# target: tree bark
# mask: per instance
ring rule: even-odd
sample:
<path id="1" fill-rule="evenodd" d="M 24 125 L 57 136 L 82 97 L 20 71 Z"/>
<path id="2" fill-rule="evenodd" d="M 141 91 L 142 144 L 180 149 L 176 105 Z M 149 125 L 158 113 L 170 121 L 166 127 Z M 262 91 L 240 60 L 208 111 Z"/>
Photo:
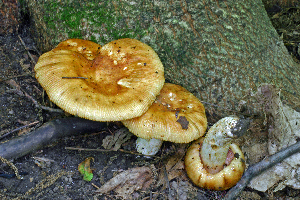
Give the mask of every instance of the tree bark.
<path id="1" fill-rule="evenodd" d="M 63 1 L 52 3 L 45 1 L 26 0 L 29 9 L 36 29 L 36 42 L 42 51 L 48 51 L 63 40 L 74 37 L 92 40 L 102 45 L 112 40 L 127 37 L 135 38 L 150 45 L 158 54 L 164 64 L 166 81 L 181 85 L 193 93 L 201 100 L 208 103 L 205 106 L 208 112 L 222 117 L 228 114 L 227 109 L 238 111 L 240 100 L 251 91 L 255 91 L 263 83 L 270 83 L 281 89 L 283 97 L 289 105 L 296 109 L 300 108 L 299 102 L 300 68 L 292 59 L 272 25 L 267 15 L 261 0 L 238 1 L 234 0 L 222 1 L 209 0 L 197 1 L 174 0 L 166 1 L 147 0 L 143 1 L 134 0 L 128 1 L 105 1 L 98 3 L 88 3 L 84 0 L 74 1 Z M 251 113 L 252 103 L 246 101 L 246 112 Z"/>

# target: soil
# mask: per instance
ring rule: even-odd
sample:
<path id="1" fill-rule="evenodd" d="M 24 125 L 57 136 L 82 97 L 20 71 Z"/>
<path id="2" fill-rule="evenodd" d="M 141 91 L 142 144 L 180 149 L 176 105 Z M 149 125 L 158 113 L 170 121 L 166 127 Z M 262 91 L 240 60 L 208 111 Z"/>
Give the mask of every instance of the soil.
<path id="1" fill-rule="evenodd" d="M 5 174 L 14 175 L 14 171 L 6 164 L 0 162 L 0 199 L 121 199 L 125 197 L 113 191 L 100 195 L 94 192 L 117 174 L 130 168 L 154 165 L 153 173 L 159 173 L 150 186 L 130 193 L 126 198 L 150 199 L 222 199 L 226 193 L 206 190 L 195 187 L 187 178 L 183 168 L 178 168 L 176 172 L 169 170 L 175 178 L 161 184 L 164 178 L 161 178 L 165 168 L 175 156 L 179 156 L 178 162 L 182 164 L 182 154 L 174 152 L 185 152 L 186 146 L 165 143 L 157 158 L 147 158 L 135 154 L 135 136 L 133 136 L 120 147 L 125 151 L 101 151 L 69 150 L 65 147 L 74 147 L 92 149 L 103 149 L 102 144 L 103 139 L 107 136 L 115 135 L 122 126 L 117 123 L 110 123 L 106 128 L 97 133 L 73 137 L 64 138 L 42 149 L 17 159 L 10 160 L 17 168 L 19 172 L 23 172 L 22 179 L 15 177 L 6 178 L 1 176 Z M 0 137 L 4 135 L 1 139 L 1 143 L 30 132 L 50 120 L 66 116 L 66 114 L 52 109 L 46 110 L 36 106 L 36 102 L 41 105 L 57 109 L 48 99 L 43 90 L 34 77 L 34 65 L 40 55 L 31 37 L 27 22 L 23 22 L 20 26 L 18 32 L 4 35 L 0 35 L 0 123 Z M 240 199 L 271 199 L 290 198 L 299 199 L 300 191 L 289 188 L 276 193 L 262 193 L 246 188 Z M 91 164 L 94 176 L 91 181 L 85 181 L 78 170 L 78 165 L 90 156 L 95 159 Z M 26 126 L 19 130 L 17 128 Z M 295 53 L 295 48 L 292 48 Z"/>

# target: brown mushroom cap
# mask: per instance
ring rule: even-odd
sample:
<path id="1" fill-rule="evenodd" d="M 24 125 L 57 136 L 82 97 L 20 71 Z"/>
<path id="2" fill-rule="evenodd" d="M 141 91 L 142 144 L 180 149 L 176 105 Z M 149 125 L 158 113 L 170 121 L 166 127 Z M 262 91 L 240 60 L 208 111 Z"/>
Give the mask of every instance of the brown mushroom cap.
<path id="1" fill-rule="evenodd" d="M 74 115 L 88 119 L 99 121 L 117 121 L 137 117 L 143 114 L 153 102 L 164 84 L 164 71 L 163 66 L 159 58 L 152 48 L 138 40 L 126 38 L 110 42 L 101 48 L 98 44 L 88 41 L 73 39 L 62 42 L 53 50 L 42 55 L 35 67 L 36 77 L 39 82 L 46 91 L 51 101 L 66 111 Z"/>
<path id="2" fill-rule="evenodd" d="M 223 168 L 224 169 L 214 174 L 210 174 L 205 168 L 201 160 L 200 153 L 201 146 L 203 142 L 204 138 L 200 138 L 191 145 L 188 150 L 185 157 L 185 167 L 187 174 L 194 184 L 198 186 L 206 189 L 219 190 L 225 190 L 230 188 L 234 186 L 239 181 L 243 174 L 245 167 L 245 159 L 243 154 L 241 150 L 237 145 L 233 144 L 230 145 L 230 148 L 234 157 L 228 165 Z"/>
<path id="3" fill-rule="evenodd" d="M 187 143 L 199 138 L 205 133 L 207 126 L 207 121 L 203 104 L 191 93 L 182 87 L 178 85 L 167 83 L 166 82 L 159 95 L 146 113 L 139 117 L 132 119 L 122 121 L 125 126 L 134 134 L 139 137 L 146 139 L 156 138 L 157 139 L 179 143 Z"/>

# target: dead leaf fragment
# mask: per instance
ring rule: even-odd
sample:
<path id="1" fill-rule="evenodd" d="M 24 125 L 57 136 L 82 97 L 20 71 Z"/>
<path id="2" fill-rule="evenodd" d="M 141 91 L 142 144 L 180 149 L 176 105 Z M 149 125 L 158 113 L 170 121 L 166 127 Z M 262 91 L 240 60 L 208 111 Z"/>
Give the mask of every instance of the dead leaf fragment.
<path id="1" fill-rule="evenodd" d="M 188 129 L 189 122 L 186 118 L 185 116 L 180 116 L 178 120 L 176 122 L 180 123 L 183 130 L 184 128 L 185 130 Z"/>
<path id="2" fill-rule="evenodd" d="M 261 144 L 254 144 L 257 150 L 262 151 L 259 149 L 266 148 L 267 155 L 263 155 L 260 157 L 272 155 L 284 148 L 296 143 L 300 135 L 300 113 L 283 104 L 280 98 L 280 91 L 275 86 L 268 84 L 264 84 L 257 90 L 256 97 L 262 108 L 266 117 L 265 118 L 266 124 L 268 127 L 268 141 Z M 283 189 L 287 186 L 291 187 L 295 189 L 300 189 L 300 181 L 299 176 L 300 172 L 299 168 L 300 162 L 300 152 L 286 159 L 253 179 L 248 186 L 259 191 L 264 192 L 271 188 L 275 192 Z"/>
<path id="3" fill-rule="evenodd" d="M 129 140 L 132 136 L 132 133 L 129 132 L 127 128 L 122 128 L 120 129 L 113 134 L 115 135 L 110 135 L 105 137 L 102 142 L 102 146 L 106 149 L 109 149 L 115 151 L 119 150 L 122 144 Z"/>
<path id="4" fill-rule="evenodd" d="M 49 167 L 52 162 L 56 162 L 54 160 L 42 157 L 32 157 L 34 160 L 35 164 L 42 168 L 46 168 Z"/>
<path id="5" fill-rule="evenodd" d="M 115 192 L 119 195 L 126 199 L 130 198 L 130 196 L 134 191 L 141 190 L 141 189 L 145 190 L 150 187 L 150 186 L 153 181 L 152 174 L 152 170 L 148 167 L 135 167 L 137 168 L 132 168 L 125 171 L 117 175 L 104 184 L 100 189 L 96 190 L 96 193 L 107 193 L 113 190 Z"/>
<path id="6" fill-rule="evenodd" d="M 177 151 L 177 153 L 169 158 L 165 166 L 167 174 L 167 177 L 165 177 L 165 174 L 163 170 L 161 170 L 159 176 L 157 185 L 160 186 L 160 185 L 164 185 L 165 188 L 166 186 L 166 181 L 170 181 L 178 177 L 183 180 L 188 180 L 188 179 L 184 170 L 184 163 L 183 158 L 185 154 L 185 148 L 186 144 L 183 144 Z"/>

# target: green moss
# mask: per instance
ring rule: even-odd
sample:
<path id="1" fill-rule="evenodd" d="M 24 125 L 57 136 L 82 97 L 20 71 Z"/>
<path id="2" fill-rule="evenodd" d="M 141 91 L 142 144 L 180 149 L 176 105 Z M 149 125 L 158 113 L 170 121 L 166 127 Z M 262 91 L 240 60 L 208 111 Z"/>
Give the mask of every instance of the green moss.
<path id="1" fill-rule="evenodd" d="M 72 31 L 68 32 L 69 39 L 70 38 L 76 38 L 83 39 L 82 35 L 80 31 Z"/>
<path id="2" fill-rule="evenodd" d="M 130 38 L 134 38 L 138 36 L 144 35 L 144 32 L 139 25 L 130 27 L 126 24 L 125 19 L 121 16 L 116 14 L 115 7 L 114 9 L 113 4 L 108 1 L 101 2 L 96 4 L 92 2 L 86 3 L 85 4 L 76 2 L 53 2 L 45 1 L 44 4 L 46 9 L 44 15 L 44 20 L 47 27 L 54 31 L 54 40 L 60 40 L 58 35 L 63 35 L 67 34 L 68 38 L 81 38 L 88 39 L 101 44 L 105 44 L 113 39 L 117 39 L 129 37 Z M 106 33 L 107 37 L 103 37 L 103 32 Z M 95 36 L 95 33 L 99 33 L 98 37 Z M 129 6 L 128 4 L 123 6 Z"/>
<path id="3" fill-rule="evenodd" d="M 91 36 L 90 40 L 96 43 L 97 43 L 96 37 L 95 36 Z"/>

